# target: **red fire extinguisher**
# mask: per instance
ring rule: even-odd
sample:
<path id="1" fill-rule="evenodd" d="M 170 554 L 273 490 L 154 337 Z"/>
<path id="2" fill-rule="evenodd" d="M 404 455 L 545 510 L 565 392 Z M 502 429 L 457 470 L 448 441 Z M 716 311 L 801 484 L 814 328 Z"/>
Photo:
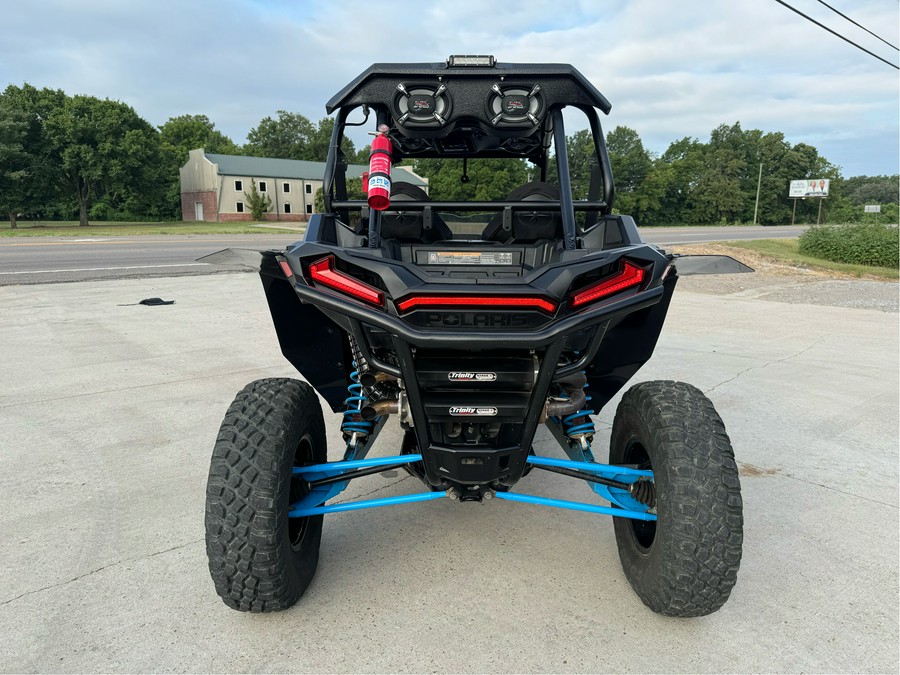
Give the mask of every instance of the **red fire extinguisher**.
<path id="1" fill-rule="evenodd" d="M 387 209 L 390 205 L 391 183 L 391 166 L 392 144 L 386 133 L 387 127 L 382 125 L 372 141 L 368 175 L 367 194 L 367 201 L 370 208 L 382 211 Z"/>

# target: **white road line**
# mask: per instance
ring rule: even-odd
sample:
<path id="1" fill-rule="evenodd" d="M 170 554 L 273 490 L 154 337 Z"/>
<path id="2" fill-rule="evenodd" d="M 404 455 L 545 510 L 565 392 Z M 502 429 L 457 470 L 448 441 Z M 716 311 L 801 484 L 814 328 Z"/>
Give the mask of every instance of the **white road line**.
<path id="1" fill-rule="evenodd" d="M 125 266 L 90 268 L 66 269 L 40 270 L 34 270 L 10 272 L 0 272 L 0 275 L 39 274 L 58 273 L 77 272 L 98 271 L 148 269 L 178 267 L 205 266 L 209 266 L 209 263 L 185 263 L 181 264 L 161 264 L 157 265 Z"/>

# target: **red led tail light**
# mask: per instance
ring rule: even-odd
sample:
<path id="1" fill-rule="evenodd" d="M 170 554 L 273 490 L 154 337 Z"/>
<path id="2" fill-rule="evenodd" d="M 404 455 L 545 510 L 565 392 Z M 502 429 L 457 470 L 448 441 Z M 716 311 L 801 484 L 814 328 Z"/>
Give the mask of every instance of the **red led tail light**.
<path id="1" fill-rule="evenodd" d="M 379 306 L 384 306 L 384 295 L 382 291 L 360 281 L 335 269 L 333 256 L 327 256 L 309 265 L 309 275 L 312 280 L 322 285 L 365 302 Z"/>
<path id="2" fill-rule="evenodd" d="M 422 295 L 411 297 L 397 303 L 397 308 L 401 312 L 419 308 L 434 307 L 459 307 L 499 309 L 513 309 L 530 308 L 539 309 L 552 314 L 556 311 L 556 303 L 537 297 L 507 296 L 428 296 Z"/>
<path id="3" fill-rule="evenodd" d="M 288 262 L 282 259 L 278 261 L 280 267 L 286 278 L 290 279 L 293 275 L 293 272 Z"/>
<path id="4" fill-rule="evenodd" d="M 624 259 L 619 271 L 613 276 L 591 285 L 573 295 L 571 301 L 571 306 L 575 308 L 588 304 L 630 288 L 638 286 L 643 282 L 646 274 L 644 269 Z"/>

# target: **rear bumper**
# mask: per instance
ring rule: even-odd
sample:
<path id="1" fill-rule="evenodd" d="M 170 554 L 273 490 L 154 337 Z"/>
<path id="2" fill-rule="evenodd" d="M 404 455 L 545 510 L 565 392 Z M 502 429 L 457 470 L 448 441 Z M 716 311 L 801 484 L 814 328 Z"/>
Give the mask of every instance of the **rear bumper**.
<path id="1" fill-rule="evenodd" d="M 578 313 L 550 323 L 546 326 L 527 331 L 502 331 L 494 330 L 466 331 L 424 330 L 411 326 L 398 317 L 382 312 L 369 309 L 357 303 L 294 281 L 293 286 L 296 293 L 301 300 L 325 310 L 381 329 L 414 346 L 432 348 L 506 347 L 513 348 L 538 348 L 545 347 L 572 333 L 634 312 L 656 304 L 664 295 L 664 288 L 660 286 L 643 291 L 634 295 L 584 310 Z"/>

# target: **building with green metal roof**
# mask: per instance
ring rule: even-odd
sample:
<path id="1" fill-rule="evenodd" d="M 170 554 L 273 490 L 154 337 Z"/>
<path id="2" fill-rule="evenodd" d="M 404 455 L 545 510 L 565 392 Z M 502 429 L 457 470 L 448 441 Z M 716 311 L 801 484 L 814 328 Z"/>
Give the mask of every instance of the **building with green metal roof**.
<path id="1" fill-rule="evenodd" d="M 245 193 L 250 191 L 251 180 L 255 181 L 259 192 L 268 194 L 273 204 L 265 219 L 276 221 L 306 221 L 315 211 L 315 193 L 322 187 L 325 168 L 325 162 L 214 154 L 201 149 L 190 150 L 188 162 L 180 169 L 182 213 L 183 221 L 231 222 L 252 220 Z M 427 181 L 406 167 L 394 167 L 392 174 L 394 180 L 413 184 L 427 190 Z M 366 165 L 348 165 L 347 178 L 360 178 L 367 169 Z"/>

